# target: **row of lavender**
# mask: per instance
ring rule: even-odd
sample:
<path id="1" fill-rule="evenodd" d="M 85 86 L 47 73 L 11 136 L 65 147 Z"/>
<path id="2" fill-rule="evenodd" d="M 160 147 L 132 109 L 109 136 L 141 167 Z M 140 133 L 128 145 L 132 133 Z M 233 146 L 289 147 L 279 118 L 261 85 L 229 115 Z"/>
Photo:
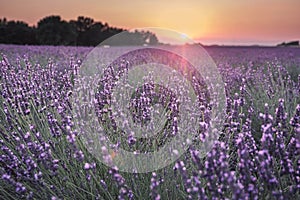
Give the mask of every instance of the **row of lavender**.
<path id="1" fill-rule="evenodd" d="M 1 55 L 0 72 L 0 148 L 0 197 L 4 199 L 14 199 L 18 198 L 39 199 L 149 199 L 149 194 L 152 199 L 281 199 L 300 198 L 300 117 L 299 94 L 300 86 L 295 74 L 299 75 L 300 60 L 300 49 L 286 48 L 211 48 L 207 49 L 218 65 L 226 83 L 227 103 L 226 120 L 222 135 L 213 148 L 204 158 L 200 158 L 198 150 L 192 146 L 186 154 L 172 166 L 147 174 L 132 174 L 119 172 L 117 168 L 109 168 L 102 164 L 89 153 L 82 143 L 75 128 L 71 108 L 72 90 L 76 73 L 84 57 L 91 49 L 82 48 L 13 46 L 0 46 Z M 114 155 L 108 155 L 113 159 Z"/>

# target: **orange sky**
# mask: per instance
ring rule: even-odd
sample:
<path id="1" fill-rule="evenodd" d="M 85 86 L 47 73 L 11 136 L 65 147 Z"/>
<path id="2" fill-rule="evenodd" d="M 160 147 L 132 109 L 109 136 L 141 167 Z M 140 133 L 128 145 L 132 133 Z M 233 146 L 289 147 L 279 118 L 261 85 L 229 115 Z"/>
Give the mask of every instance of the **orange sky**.
<path id="1" fill-rule="evenodd" d="M 176 0 L 111 0 L 107 1 L 97 0 L 12 0 L 0 0 L 0 18 L 6 17 L 9 20 L 21 20 L 31 24 L 36 24 L 38 20 L 46 16 L 53 15 L 60 15 L 65 20 L 75 19 L 81 15 L 93 18 L 97 21 L 108 22 L 110 25 L 125 28 L 158 27 L 172 29 L 186 34 L 190 37 L 206 44 L 264 44 L 268 45 L 276 44 L 283 41 L 300 40 L 300 0 L 251 0 L 247 1 L 235 0 L 188 0 L 184 1 Z"/>

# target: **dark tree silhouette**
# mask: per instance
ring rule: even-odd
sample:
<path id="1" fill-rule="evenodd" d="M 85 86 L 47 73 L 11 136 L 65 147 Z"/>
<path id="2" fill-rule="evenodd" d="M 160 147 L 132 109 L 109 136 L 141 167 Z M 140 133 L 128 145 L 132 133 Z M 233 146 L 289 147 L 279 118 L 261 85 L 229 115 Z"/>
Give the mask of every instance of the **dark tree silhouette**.
<path id="1" fill-rule="evenodd" d="M 123 29 L 120 29 L 111 27 L 106 23 L 104 24 L 100 22 L 96 22 L 92 19 L 87 17 L 79 16 L 76 21 L 73 20 L 69 22 L 73 24 L 76 26 L 77 34 L 78 34 L 77 39 L 77 45 L 91 46 L 95 46 L 97 45 L 106 39 L 114 35 L 123 31 Z"/>
<path id="2" fill-rule="evenodd" d="M 107 23 L 95 22 L 92 18 L 80 16 L 75 20 L 68 21 L 62 20 L 60 16 L 49 16 L 42 19 L 38 22 L 37 27 L 28 25 L 27 23 L 19 21 L 7 21 L 6 18 L 0 19 L 0 43 L 11 44 L 23 44 L 46 45 L 67 45 L 90 46 L 95 46 L 114 35 L 126 31 L 123 29 L 114 27 L 110 27 Z M 138 45 L 149 44 L 154 45 L 159 43 L 156 35 L 148 31 L 136 31 L 132 32 L 128 32 L 124 33 L 125 40 L 115 41 L 115 45 Z"/>
<path id="3" fill-rule="evenodd" d="M 72 23 L 69 23 L 65 21 L 61 20 L 60 16 L 50 16 L 44 18 L 38 22 L 37 31 L 37 39 L 39 43 L 39 44 L 46 45 L 74 45 L 76 44 L 77 34 L 75 27 Z"/>
<path id="4" fill-rule="evenodd" d="M 35 32 L 34 28 L 30 27 L 26 23 L 19 21 L 8 21 L 4 18 L 3 20 L 0 20 L 0 43 L 4 43 L 6 44 L 10 43 L 17 44 L 35 44 L 36 42 L 35 36 Z"/>
<path id="5" fill-rule="evenodd" d="M 151 45 L 155 45 L 159 43 L 159 41 L 155 34 L 148 32 L 148 38 L 146 39 L 149 39 L 149 44 Z"/>
<path id="6" fill-rule="evenodd" d="M 299 41 L 289 41 L 291 42 L 286 42 L 288 43 L 284 42 L 283 43 L 276 45 L 279 46 L 299 46 Z"/>

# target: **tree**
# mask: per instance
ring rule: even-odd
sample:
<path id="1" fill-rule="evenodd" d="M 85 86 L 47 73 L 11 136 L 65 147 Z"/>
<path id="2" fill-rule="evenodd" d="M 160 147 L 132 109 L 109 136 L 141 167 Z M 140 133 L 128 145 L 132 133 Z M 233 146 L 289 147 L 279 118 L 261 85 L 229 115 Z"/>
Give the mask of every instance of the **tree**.
<path id="1" fill-rule="evenodd" d="M 50 16 L 44 18 L 38 22 L 37 31 L 37 37 L 39 44 L 46 45 L 75 45 L 76 43 L 77 36 L 76 27 L 71 23 L 61 20 L 60 16 Z"/>
<path id="2" fill-rule="evenodd" d="M 1 18 L 0 23 L 0 30 L 1 34 L 0 39 L 0 43 L 4 43 L 21 44 L 34 44 L 36 43 L 35 34 L 35 30 L 26 23 L 21 21 L 7 21 L 4 17 L 3 21 Z"/>
<path id="3" fill-rule="evenodd" d="M 149 37 L 149 42 L 147 42 L 151 45 L 155 45 L 159 44 L 159 41 L 156 35 L 152 33 L 149 32 L 148 39 Z"/>
<path id="4" fill-rule="evenodd" d="M 77 36 L 76 41 L 77 45 L 86 46 L 90 46 L 91 44 L 90 39 L 91 41 L 90 34 L 88 34 L 89 30 L 94 26 L 94 20 L 91 18 L 87 17 L 79 16 L 76 21 L 72 20 L 69 22 L 74 25 L 77 32 Z"/>
<path id="5" fill-rule="evenodd" d="M 80 16 L 76 20 L 66 21 L 62 20 L 60 16 L 49 16 L 42 19 L 38 22 L 37 27 L 28 25 L 27 23 L 20 21 L 7 21 L 6 18 L 0 19 L 0 43 L 11 44 L 24 44 L 47 45 L 68 45 L 91 46 L 95 46 L 116 34 L 126 31 L 123 29 L 109 26 L 107 23 L 95 22 L 92 18 Z M 159 43 L 157 37 L 152 33 L 148 31 L 136 31 L 124 33 L 122 39 L 117 39 L 112 45 L 138 45 L 149 44 L 151 45 Z"/>

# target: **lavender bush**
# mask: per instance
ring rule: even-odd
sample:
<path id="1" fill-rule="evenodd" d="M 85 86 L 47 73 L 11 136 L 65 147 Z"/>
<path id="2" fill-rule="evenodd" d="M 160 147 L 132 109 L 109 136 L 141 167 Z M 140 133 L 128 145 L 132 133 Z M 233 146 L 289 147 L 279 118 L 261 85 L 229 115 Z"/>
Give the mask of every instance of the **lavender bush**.
<path id="1" fill-rule="evenodd" d="M 299 100 L 300 84 L 298 77 L 300 66 L 300 48 L 219 48 L 213 47 L 206 49 L 216 62 L 226 84 L 227 103 L 226 117 L 220 137 L 208 154 L 202 158 L 196 144 L 204 140 L 208 129 L 209 107 L 205 105 L 200 109 L 203 115 L 199 132 L 202 137 L 196 138 L 186 153 L 171 166 L 149 173 L 122 173 L 115 167 L 107 167 L 90 154 L 74 124 L 71 102 L 74 84 L 83 59 L 91 49 L 87 48 L 16 46 L 0 45 L 0 78 L 0 199 L 7 199 L 167 199 L 300 199 L 300 104 Z M 149 117 L 149 107 L 152 101 L 162 101 L 166 106 L 171 104 L 174 99 L 168 90 L 160 89 L 160 96 L 151 94 L 154 84 L 147 84 L 138 89 L 132 100 L 133 109 L 134 119 L 146 124 Z M 133 137 L 123 138 L 120 144 L 136 151 L 139 147 L 157 148 L 164 143 L 163 132 L 155 138 L 156 142 L 137 140 Z M 107 125 L 107 129 L 114 129 L 114 124 L 104 117 L 111 111 L 100 106 L 100 122 Z M 176 109 L 169 107 L 171 111 L 165 130 L 173 130 L 176 126 Z M 117 152 L 109 152 L 104 146 L 102 149 L 107 159 L 115 159 Z M 142 95 L 152 97 L 147 104 Z M 162 100 L 163 96 L 170 98 Z"/>

